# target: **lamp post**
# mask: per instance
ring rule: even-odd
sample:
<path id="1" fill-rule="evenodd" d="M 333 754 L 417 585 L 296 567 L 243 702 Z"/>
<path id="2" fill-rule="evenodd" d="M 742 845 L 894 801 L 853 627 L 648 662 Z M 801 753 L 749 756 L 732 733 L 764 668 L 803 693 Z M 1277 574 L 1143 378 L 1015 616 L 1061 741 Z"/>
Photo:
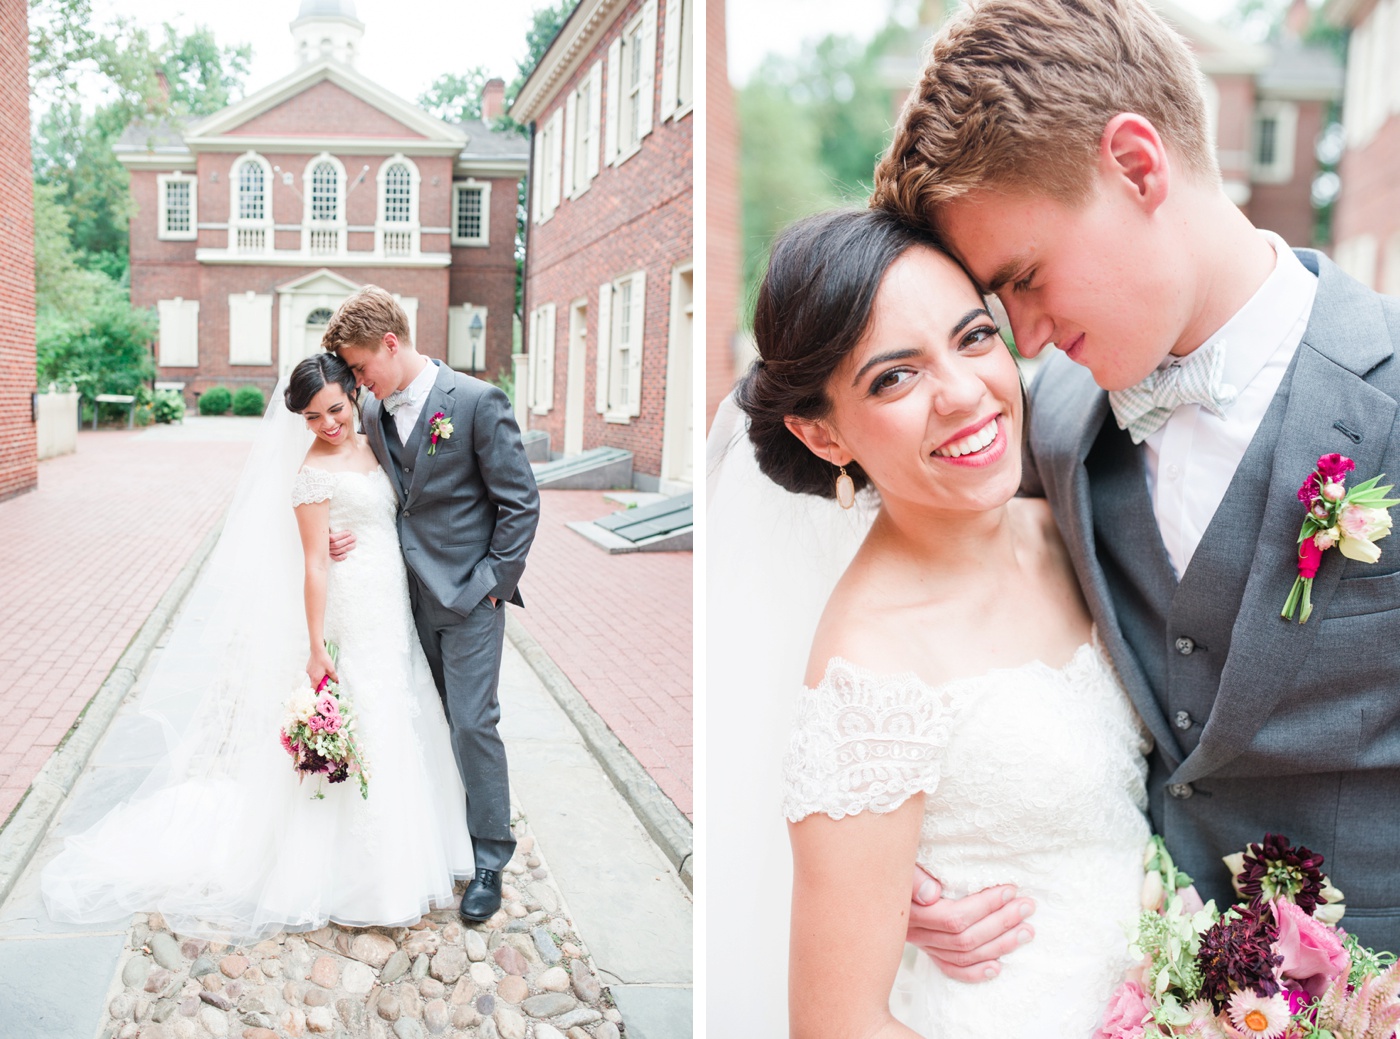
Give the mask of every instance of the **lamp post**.
<path id="1" fill-rule="evenodd" d="M 471 346 L 471 366 L 473 371 L 481 371 L 485 369 L 484 357 L 480 350 L 481 343 L 484 327 L 480 312 L 475 312 L 469 325 L 469 338 Z"/>

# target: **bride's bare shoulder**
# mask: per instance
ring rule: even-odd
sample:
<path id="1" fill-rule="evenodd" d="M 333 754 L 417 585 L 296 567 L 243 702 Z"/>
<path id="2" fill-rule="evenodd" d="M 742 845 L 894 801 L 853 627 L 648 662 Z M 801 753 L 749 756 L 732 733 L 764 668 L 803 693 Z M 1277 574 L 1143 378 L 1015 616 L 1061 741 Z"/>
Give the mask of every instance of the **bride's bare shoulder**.
<path id="1" fill-rule="evenodd" d="M 888 655 L 890 628 L 886 600 L 863 571 L 852 566 L 837 584 L 825 606 L 814 635 L 806 671 L 805 684 L 810 690 L 820 684 L 832 659 L 838 658 L 878 670 Z"/>

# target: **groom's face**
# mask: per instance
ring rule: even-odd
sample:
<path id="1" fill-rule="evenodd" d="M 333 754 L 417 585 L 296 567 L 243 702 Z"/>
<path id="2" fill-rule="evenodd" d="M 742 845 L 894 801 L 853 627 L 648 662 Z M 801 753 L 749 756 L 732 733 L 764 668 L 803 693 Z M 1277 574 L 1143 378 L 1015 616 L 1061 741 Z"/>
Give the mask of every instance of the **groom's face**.
<path id="1" fill-rule="evenodd" d="M 338 352 L 354 374 L 358 386 L 369 390 L 377 399 L 383 399 L 399 388 L 400 376 L 393 351 L 383 345 L 342 345 Z"/>
<path id="2" fill-rule="evenodd" d="M 1089 202 L 1071 207 L 1045 197 L 1011 195 L 983 189 L 941 206 L 938 222 L 945 239 L 984 293 L 997 296 L 1008 314 L 1018 351 L 1033 358 L 1048 345 L 1059 346 L 1072 360 L 1088 368 L 1100 388 L 1121 389 L 1138 383 L 1166 357 L 1189 316 L 1190 294 L 1181 279 L 1187 266 L 1159 262 L 1169 251 L 1160 222 L 1126 191 L 1101 187 Z"/>

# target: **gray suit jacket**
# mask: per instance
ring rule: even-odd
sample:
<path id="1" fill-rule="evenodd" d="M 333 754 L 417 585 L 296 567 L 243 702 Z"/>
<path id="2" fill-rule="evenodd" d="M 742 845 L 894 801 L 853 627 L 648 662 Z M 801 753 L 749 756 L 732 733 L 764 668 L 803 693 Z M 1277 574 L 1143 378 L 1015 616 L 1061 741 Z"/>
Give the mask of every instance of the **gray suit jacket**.
<path id="1" fill-rule="evenodd" d="M 399 500 L 398 529 L 406 563 L 424 589 L 448 609 L 466 616 L 487 594 L 523 606 L 518 587 L 538 521 L 539 496 L 509 400 L 499 388 L 435 362 L 438 373 L 413 433 L 403 446 L 404 472 L 394 465 L 386 444 L 383 423 L 386 419 L 380 400 L 372 399 L 364 406 L 363 422 L 371 447 L 397 490 Z M 440 411 L 451 420 L 454 431 L 449 439 L 439 439 L 434 453 L 429 454 L 431 418 Z"/>
<path id="2" fill-rule="evenodd" d="M 1048 497 L 1097 624 L 1130 695 L 1155 739 L 1149 787 L 1153 825 L 1205 896 L 1229 902 L 1228 875 L 1219 858 L 1276 831 L 1326 856 L 1325 870 L 1347 898 L 1346 927 L 1371 946 L 1400 950 L 1400 534 L 1380 543 L 1382 558 L 1371 566 L 1326 552 L 1312 590 L 1313 614 L 1308 624 L 1287 623 L 1279 614 L 1296 574 L 1296 540 L 1304 512 L 1295 494 L 1320 455 L 1338 451 L 1356 461 L 1355 482 L 1381 473 L 1400 483 L 1400 429 L 1395 422 L 1400 391 L 1400 303 L 1363 287 L 1317 252 L 1298 250 L 1299 259 L 1320 277 L 1316 301 L 1296 357 L 1185 573 L 1175 580 L 1151 510 L 1141 453 L 1111 418 L 1106 396 L 1087 371 L 1059 355 L 1047 362 L 1034 387 L 1028 434 L 1026 491 Z"/>

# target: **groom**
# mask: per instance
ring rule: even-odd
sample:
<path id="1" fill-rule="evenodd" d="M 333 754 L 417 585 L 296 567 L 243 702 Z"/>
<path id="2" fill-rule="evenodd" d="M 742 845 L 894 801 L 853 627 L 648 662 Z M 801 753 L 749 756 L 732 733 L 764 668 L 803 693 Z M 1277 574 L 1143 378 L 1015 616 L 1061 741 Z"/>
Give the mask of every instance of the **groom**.
<path id="1" fill-rule="evenodd" d="M 538 521 L 539 497 L 508 397 L 499 389 L 420 355 L 411 342 L 406 315 L 392 295 L 377 286 L 364 286 L 341 305 L 323 335 L 323 347 L 338 354 L 375 398 L 364 405 L 363 424 L 374 453 L 393 482 L 399 499 L 398 530 L 408 571 L 412 605 L 419 636 L 446 711 L 456 760 L 466 793 L 466 811 L 476 870 L 459 910 L 466 920 L 480 923 L 494 914 L 501 904 L 501 875 L 514 850 L 505 751 L 497 729 L 500 714 L 497 691 L 505 622 L 503 601 L 522 605 L 518 585 Z M 332 537 L 332 558 L 342 558 L 354 542 L 351 533 Z"/>
<path id="2" fill-rule="evenodd" d="M 1371 566 L 1326 552 L 1313 585 L 1311 619 L 1303 625 L 1279 617 L 1298 570 L 1299 488 L 1324 453 L 1354 459 L 1353 480 L 1399 475 L 1400 304 L 1354 281 L 1318 251 L 1295 249 L 1253 227 L 1221 189 L 1195 62 L 1184 44 L 1142 0 L 985 0 L 942 30 L 877 175 L 873 203 L 937 233 L 984 291 L 1002 300 L 1020 353 L 1030 358 L 1057 344 L 1032 390 L 1025 490 L 1049 499 L 1106 647 L 1155 742 L 1148 785 L 1152 823 L 1205 898 L 1233 901 L 1222 857 L 1275 831 L 1326 856 L 1325 871 L 1346 896 L 1345 927 L 1368 945 L 1400 951 L 1400 539 L 1382 542 L 1382 558 Z M 997 889 L 959 901 L 916 898 L 911 934 L 949 973 L 973 981 L 997 972 L 996 958 L 1030 936 L 1011 893 Z"/>

